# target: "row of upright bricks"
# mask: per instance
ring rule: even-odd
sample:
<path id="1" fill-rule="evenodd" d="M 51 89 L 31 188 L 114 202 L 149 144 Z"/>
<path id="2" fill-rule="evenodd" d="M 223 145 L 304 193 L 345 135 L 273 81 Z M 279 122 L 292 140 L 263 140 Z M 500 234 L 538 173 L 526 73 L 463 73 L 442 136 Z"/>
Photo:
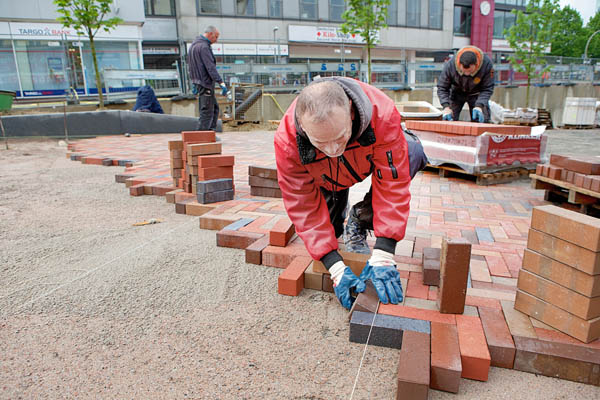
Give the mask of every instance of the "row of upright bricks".
<path id="1" fill-rule="evenodd" d="M 580 156 L 574 157 L 556 154 L 552 154 L 550 160 L 550 164 L 539 164 L 536 168 L 536 175 L 547 177 L 554 180 L 566 182 L 572 184 L 577 187 L 600 193 L 600 159 L 597 157 L 584 157 Z"/>
<path id="2" fill-rule="evenodd" d="M 600 386 L 600 290 L 600 224 L 598 219 L 552 206 L 534 207 L 529 241 L 518 282 L 516 303 L 469 296 L 469 270 L 471 259 L 471 244 L 462 239 L 443 239 L 441 249 L 424 248 L 422 265 L 399 265 L 405 297 L 400 305 L 379 305 L 374 289 L 370 283 L 365 293 L 358 295 L 350 315 L 350 341 L 364 343 L 373 324 L 369 344 L 399 349 L 398 380 L 398 398 L 427 398 L 429 388 L 458 393 L 461 377 L 483 381 L 487 380 L 490 366 L 509 368 Z M 304 288 L 333 292 L 332 280 L 323 264 L 310 258 L 284 211 L 271 209 L 272 214 L 252 213 L 249 208 L 260 211 L 264 200 L 242 202 L 230 201 L 210 204 L 207 194 L 212 181 L 222 182 L 233 178 L 211 175 L 207 169 L 233 165 L 233 156 L 222 156 L 220 146 L 214 135 L 189 133 L 169 144 L 174 184 L 180 188 L 166 194 L 167 201 L 175 204 L 177 212 L 200 216 L 200 228 L 216 230 L 217 246 L 245 249 L 246 262 L 284 268 L 278 279 L 278 293 L 296 297 Z M 249 166 L 250 193 L 256 196 L 279 197 L 276 168 Z M 358 276 L 370 256 L 340 251 L 346 263 Z M 411 284 L 413 289 L 429 288 L 429 301 L 409 296 Z M 218 145 L 210 150 L 219 154 L 198 153 L 205 143 Z M 230 188 L 218 190 L 233 194 L 233 181 Z M 417 271 L 422 277 L 422 281 L 412 278 Z M 200 137 L 211 141 L 196 143 Z M 249 211 L 236 213 L 233 209 Z M 200 178 L 214 178 L 204 182 Z"/>

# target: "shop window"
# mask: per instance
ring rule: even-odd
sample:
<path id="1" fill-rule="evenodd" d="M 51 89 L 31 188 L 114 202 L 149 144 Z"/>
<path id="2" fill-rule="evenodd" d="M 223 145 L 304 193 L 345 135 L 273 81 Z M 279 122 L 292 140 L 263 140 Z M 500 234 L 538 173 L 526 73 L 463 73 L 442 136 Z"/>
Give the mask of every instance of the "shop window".
<path id="1" fill-rule="evenodd" d="M 495 11 L 494 16 L 494 38 L 504 38 L 504 31 L 509 29 L 510 27 L 514 25 L 516 20 L 516 16 L 512 12 L 508 11 Z"/>
<path id="2" fill-rule="evenodd" d="M 64 46 L 59 42 L 50 41 L 22 40 L 15 40 L 15 47 L 18 69 L 23 90 L 26 91 L 31 90 L 35 91 L 42 90 L 63 90 L 69 87 L 68 74 L 67 76 L 68 61 Z M 2 80 L 6 79 L 3 75 Z"/>
<path id="3" fill-rule="evenodd" d="M 421 0 L 412 0 L 407 2 L 406 11 L 406 25 L 410 27 L 419 27 L 421 18 Z"/>
<path id="4" fill-rule="evenodd" d="M 471 32 L 471 21 L 472 11 L 471 7 L 459 6 L 454 6 L 454 12 L 453 31 L 455 35 L 460 36 L 470 36 Z"/>
<path id="5" fill-rule="evenodd" d="M 197 9 L 199 14 L 220 14 L 220 10 L 221 6 L 220 0 L 196 0 L 197 2 Z"/>
<path id="6" fill-rule="evenodd" d="M 391 26 L 397 26 L 398 24 L 398 0 L 390 0 L 390 4 L 388 7 L 387 24 Z"/>
<path id="7" fill-rule="evenodd" d="M 345 0 L 329 0 L 329 16 L 330 21 L 343 21 L 342 16 L 342 15 L 345 10 Z"/>
<path id="8" fill-rule="evenodd" d="M 18 91 L 19 89 L 17 71 L 12 46 L 10 40 L 0 40 L 0 88 L 7 90 Z"/>
<path id="9" fill-rule="evenodd" d="M 269 0 L 269 17 L 274 18 L 282 18 L 283 16 L 283 0 Z"/>
<path id="10" fill-rule="evenodd" d="M 144 0 L 145 15 L 150 16 L 175 16 L 175 0 Z"/>
<path id="11" fill-rule="evenodd" d="M 96 54 L 98 63 L 98 67 L 101 71 L 104 69 L 140 69 L 137 42 L 117 42 L 113 41 L 109 42 L 101 41 L 95 43 Z M 95 74 L 91 51 L 88 41 L 83 43 L 83 63 L 85 66 L 85 76 L 88 88 L 92 89 L 96 89 Z M 129 82 L 123 81 L 117 85 L 122 87 L 135 86 L 139 86 L 138 81 L 130 80 Z"/>
<path id="12" fill-rule="evenodd" d="M 429 27 L 435 29 L 442 29 L 443 9 L 443 0 L 429 0 Z"/>
<path id="13" fill-rule="evenodd" d="M 318 4 L 317 0 L 300 0 L 300 18 L 310 20 L 317 20 L 318 16 L 318 7 L 317 9 Z"/>
<path id="14" fill-rule="evenodd" d="M 254 16 L 255 14 L 255 0 L 236 0 L 236 15 L 247 16 Z"/>

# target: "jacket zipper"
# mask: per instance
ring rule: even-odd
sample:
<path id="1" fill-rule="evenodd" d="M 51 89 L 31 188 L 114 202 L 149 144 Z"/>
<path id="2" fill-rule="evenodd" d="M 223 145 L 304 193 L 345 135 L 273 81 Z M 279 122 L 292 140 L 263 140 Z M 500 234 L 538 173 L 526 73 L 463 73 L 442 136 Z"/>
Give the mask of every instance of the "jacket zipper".
<path id="1" fill-rule="evenodd" d="M 316 162 L 324 160 L 328 158 L 329 157 L 325 156 L 321 158 L 315 158 L 315 160 L 311 162 Z M 359 146 L 353 146 L 346 148 L 345 151 L 351 150 L 361 147 Z"/>
<path id="2" fill-rule="evenodd" d="M 342 154 L 340 157 L 340 159 L 341 163 L 346 167 L 349 172 L 357 182 L 360 182 L 361 180 L 360 176 L 358 175 L 347 160 Z"/>
<path id="3" fill-rule="evenodd" d="M 367 176 L 372 174 L 373 170 L 374 170 L 375 166 L 372 160 L 372 155 L 370 154 L 366 156 L 367 161 L 370 163 L 370 169 L 367 175 Z"/>
<path id="4" fill-rule="evenodd" d="M 331 178 L 326 175 L 327 174 L 322 174 L 322 177 L 325 181 L 329 182 L 332 186 L 333 187 L 338 187 L 345 188 L 345 186 L 340 184 Z"/>
<path id="5" fill-rule="evenodd" d="M 398 178 L 398 174 L 396 169 L 394 165 L 393 164 L 392 152 L 391 150 L 386 152 L 388 163 L 389 166 L 391 170 L 393 179 L 397 179 Z"/>

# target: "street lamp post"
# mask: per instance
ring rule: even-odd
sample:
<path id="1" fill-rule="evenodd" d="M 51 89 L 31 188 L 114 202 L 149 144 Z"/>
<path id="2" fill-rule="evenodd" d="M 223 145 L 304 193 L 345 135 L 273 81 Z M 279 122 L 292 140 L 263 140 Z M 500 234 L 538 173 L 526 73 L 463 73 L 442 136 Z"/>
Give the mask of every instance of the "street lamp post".
<path id="1" fill-rule="evenodd" d="M 277 33 L 279 29 L 278 25 L 273 28 L 273 33 L 274 41 L 277 45 L 277 49 L 275 57 L 276 64 L 278 64 L 280 63 L 279 58 L 279 38 L 277 37 Z"/>
<path id="2" fill-rule="evenodd" d="M 590 36 L 586 44 L 584 52 L 584 60 L 587 60 L 587 55 L 588 47 L 592 38 L 597 34 L 600 33 L 600 30 L 597 30 Z"/>

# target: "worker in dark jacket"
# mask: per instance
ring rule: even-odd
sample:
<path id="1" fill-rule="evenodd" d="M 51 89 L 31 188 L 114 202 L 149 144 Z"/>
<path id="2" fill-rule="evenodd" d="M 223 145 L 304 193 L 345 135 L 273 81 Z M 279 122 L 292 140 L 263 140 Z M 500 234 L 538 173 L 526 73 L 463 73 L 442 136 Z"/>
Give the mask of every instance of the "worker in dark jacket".
<path id="1" fill-rule="evenodd" d="M 393 101 L 377 88 L 350 78 L 333 77 L 318 79 L 305 88 L 285 113 L 277 130 L 274 141 L 279 184 L 287 213 L 313 259 L 322 261 L 330 273 L 336 295 L 343 306 L 349 309 L 353 302 L 351 291 L 361 293 L 365 288 L 364 280 L 371 279 L 382 303 L 397 303 L 403 300 L 402 286 L 394 258 L 396 243 L 404 238 L 409 214 L 411 177 L 427 163 L 420 142 L 406 138 L 400 123 L 401 119 Z M 345 263 L 338 251 L 338 237 L 342 236 L 350 186 L 371 177 L 371 189 L 362 202 L 353 207 L 346 226 L 355 230 L 370 224 L 377 238 L 370 258 L 358 278 Z"/>
<path id="2" fill-rule="evenodd" d="M 437 91 L 440 102 L 443 107 L 443 120 L 457 120 L 466 101 L 469 105 L 471 121 L 476 122 L 490 122 L 490 111 L 488 102 L 493 93 L 494 85 L 494 77 L 493 64 L 489 57 L 478 48 L 474 46 L 468 46 L 460 49 L 455 56 L 445 63 L 437 84 Z"/>
<path id="3" fill-rule="evenodd" d="M 139 88 L 137 92 L 137 96 L 135 105 L 132 111 L 147 112 L 165 114 L 160 104 L 157 99 L 155 94 L 151 86 L 146 85 Z"/>
<path id="4" fill-rule="evenodd" d="M 214 26 L 208 26 L 205 30 L 204 34 L 197 37 L 190 47 L 189 52 L 189 71 L 191 79 L 197 90 L 199 97 L 199 121 L 198 130 L 216 130 L 219 113 L 219 108 L 214 91 L 216 82 L 221 88 L 223 96 L 227 94 L 227 88 L 218 72 L 216 68 L 216 60 L 212 51 L 211 44 L 216 43 L 219 37 L 220 33 Z"/>

